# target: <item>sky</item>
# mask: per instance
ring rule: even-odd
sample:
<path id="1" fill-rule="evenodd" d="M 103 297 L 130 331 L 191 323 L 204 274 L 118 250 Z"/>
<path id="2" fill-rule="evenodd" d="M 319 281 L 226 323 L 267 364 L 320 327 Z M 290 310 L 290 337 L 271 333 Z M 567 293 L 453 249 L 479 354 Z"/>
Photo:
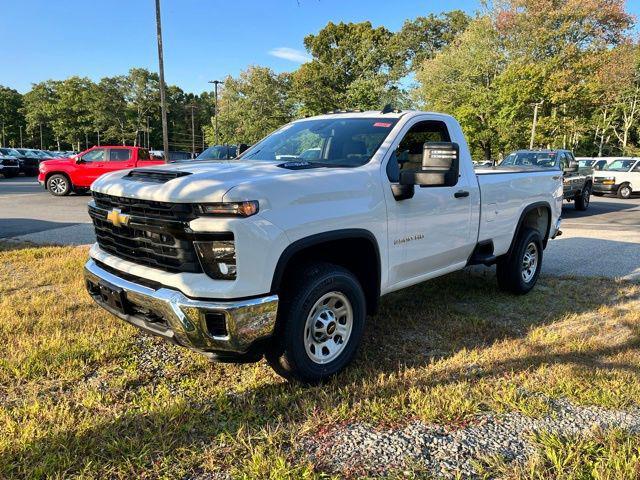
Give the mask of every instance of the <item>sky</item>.
<path id="1" fill-rule="evenodd" d="M 212 88 L 207 81 L 235 75 L 250 65 L 268 66 L 278 72 L 295 70 L 308 57 L 302 41 L 307 34 L 317 32 L 328 22 L 358 22 L 368 20 L 375 26 L 383 25 L 393 31 L 398 30 L 406 19 L 459 8 L 471 14 L 480 7 L 480 0 L 437 0 L 429 1 L 407 0 L 161 0 L 165 71 L 166 83 L 177 85 L 188 92 L 199 93 Z M 155 0 L 0 0 L 0 84 L 26 93 L 34 83 L 49 79 L 63 79 L 73 75 L 86 76 L 96 81 L 103 77 L 124 74 L 132 67 L 143 67 L 157 72 Z M 640 17 L 640 0 L 627 0 L 627 10 Z"/>

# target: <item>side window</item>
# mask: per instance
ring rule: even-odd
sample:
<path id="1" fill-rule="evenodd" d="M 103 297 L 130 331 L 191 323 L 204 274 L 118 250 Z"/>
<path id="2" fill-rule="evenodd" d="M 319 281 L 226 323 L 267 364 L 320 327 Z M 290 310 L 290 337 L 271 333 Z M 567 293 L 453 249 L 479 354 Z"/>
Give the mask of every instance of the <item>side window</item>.
<path id="1" fill-rule="evenodd" d="M 88 152 L 82 156 L 82 160 L 86 162 L 94 162 L 105 161 L 106 159 L 106 150 L 104 149 L 96 149 L 89 152 Z"/>
<path id="2" fill-rule="evenodd" d="M 138 159 L 141 160 L 151 160 L 150 155 L 148 150 L 144 149 L 139 149 L 138 152 Z"/>
<path id="3" fill-rule="evenodd" d="M 126 161 L 131 159 L 131 150 L 127 149 L 112 149 L 110 150 L 109 159 L 111 161 Z"/>
<path id="4" fill-rule="evenodd" d="M 563 171 L 569 167 L 569 159 L 568 155 L 564 152 L 559 152 L 560 167 Z"/>
<path id="5" fill-rule="evenodd" d="M 392 154 L 387 165 L 387 174 L 390 181 L 395 182 L 399 181 L 399 174 L 402 169 L 408 170 L 419 169 L 422 165 L 423 147 L 425 142 L 450 142 L 450 136 L 445 123 L 440 121 L 428 120 L 416 123 L 409 129 L 400 142 L 397 148 Z"/>
<path id="6" fill-rule="evenodd" d="M 640 172 L 640 161 L 638 161 L 635 166 L 632 170 L 634 172 Z"/>

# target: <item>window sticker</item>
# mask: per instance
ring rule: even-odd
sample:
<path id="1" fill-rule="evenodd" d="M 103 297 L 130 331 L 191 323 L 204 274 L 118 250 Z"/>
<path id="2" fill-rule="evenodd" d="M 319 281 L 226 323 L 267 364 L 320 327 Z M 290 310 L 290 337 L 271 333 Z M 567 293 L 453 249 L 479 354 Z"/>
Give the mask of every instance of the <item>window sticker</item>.
<path id="1" fill-rule="evenodd" d="M 377 122 L 372 125 L 375 127 L 382 127 L 387 128 L 391 127 L 392 123 L 384 122 Z"/>

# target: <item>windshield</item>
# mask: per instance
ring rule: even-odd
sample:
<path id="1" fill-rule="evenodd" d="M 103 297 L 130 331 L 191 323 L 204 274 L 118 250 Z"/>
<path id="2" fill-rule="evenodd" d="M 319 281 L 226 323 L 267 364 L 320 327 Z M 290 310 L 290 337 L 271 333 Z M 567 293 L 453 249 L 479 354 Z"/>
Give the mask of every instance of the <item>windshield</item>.
<path id="1" fill-rule="evenodd" d="M 363 118 L 339 118 L 337 119 L 317 119 L 300 121 L 286 125 L 261 141 L 243 154 L 241 158 L 245 160 L 267 161 L 302 162 L 330 167 L 356 167 L 366 164 L 377 150 L 397 121 L 397 119 Z"/>
<path id="2" fill-rule="evenodd" d="M 502 161 L 501 166 L 534 166 L 546 168 L 552 168 L 557 166 L 557 152 L 514 152 L 509 155 Z"/>
<path id="3" fill-rule="evenodd" d="M 628 171 L 635 162 L 635 160 L 616 160 L 605 166 L 604 166 L 603 170 L 610 171 L 618 171 L 623 172 Z"/>
<path id="4" fill-rule="evenodd" d="M 579 160 L 578 163 L 579 167 L 583 167 L 581 168 L 587 167 L 591 167 L 594 165 L 595 161 L 596 160 Z"/>
<path id="5" fill-rule="evenodd" d="M 19 157 L 20 155 L 20 154 L 17 150 L 10 148 L 2 148 L 0 151 L 1 152 L 6 155 L 16 156 Z"/>
<path id="6" fill-rule="evenodd" d="M 211 160 L 230 159 L 235 158 L 236 154 L 236 146 L 231 146 L 218 145 L 209 147 L 198 155 L 195 160 Z"/>

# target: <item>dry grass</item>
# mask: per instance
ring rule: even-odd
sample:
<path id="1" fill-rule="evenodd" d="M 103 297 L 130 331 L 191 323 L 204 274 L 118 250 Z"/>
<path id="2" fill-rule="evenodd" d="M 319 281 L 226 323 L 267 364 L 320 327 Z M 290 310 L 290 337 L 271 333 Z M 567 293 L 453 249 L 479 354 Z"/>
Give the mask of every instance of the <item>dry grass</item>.
<path id="1" fill-rule="evenodd" d="M 0 246 L 0 478 L 40 477 L 123 478 L 193 477 L 225 471 L 238 478 L 307 478 L 321 475 L 300 451 L 300 439 L 341 423 L 360 419 L 380 426 L 414 420 L 461 424 L 480 412 L 518 411 L 536 417 L 549 407 L 540 397 L 566 397 L 574 403 L 620 408 L 640 405 L 640 285 L 601 279 L 560 279 L 543 277 L 534 291 L 521 298 L 498 293 L 492 277 L 482 278 L 466 273 L 454 274 L 383 298 L 380 315 L 370 320 L 357 363 L 328 386 L 307 388 L 285 383 L 263 363 L 242 366 L 209 364 L 204 358 L 180 348 L 146 340 L 134 329 L 96 307 L 84 291 L 81 269 L 88 252 L 83 248 Z M 547 465 L 542 460 L 533 470 L 542 473 Z"/>

